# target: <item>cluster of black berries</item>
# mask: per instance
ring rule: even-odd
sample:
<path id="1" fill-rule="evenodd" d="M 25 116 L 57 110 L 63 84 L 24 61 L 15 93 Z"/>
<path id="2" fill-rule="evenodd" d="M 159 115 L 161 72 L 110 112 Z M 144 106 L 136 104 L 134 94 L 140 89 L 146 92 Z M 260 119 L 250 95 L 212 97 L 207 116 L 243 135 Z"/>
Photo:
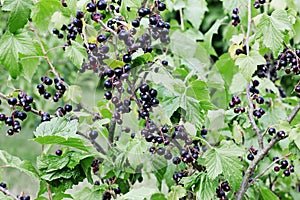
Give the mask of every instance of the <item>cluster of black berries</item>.
<path id="1" fill-rule="evenodd" d="M 67 103 L 64 107 L 60 107 L 60 105 L 56 110 L 56 114 L 55 112 L 56 116 L 60 116 L 61 117 L 66 116 L 64 115 L 68 112 L 71 112 L 72 110 L 72 105 L 68 104 Z"/>
<path id="2" fill-rule="evenodd" d="M 173 164 L 177 165 L 182 162 L 186 163 L 190 163 L 195 162 L 198 158 L 200 152 L 199 141 L 188 138 L 187 134 L 184 130 L 182 126 L 176 126 L 173 131 L 171 135 L 167 134 L 171 130 L 167 126 L 163 126 L 159 128 L 149 120 L 146 124 L 146 128 L 141 130 L 141 135 L 144 136 L 146 141 L 154 144 L 148 149 L 152 154 L 156 153 L 161 156 L 163 156 L 167 160 L 172 160 Z M 173 157 L 173 156 L 168 147 L 172 142 L 178 142 L 179 140 L 183 140 L 185 144 L 183 148 L 181 148 L 180 152 L 180 156 Z"/>
<path id="3" fill-rule="evenodd" d="M 112 195 L 114 192 L 114 196 L 119 195 L 117 194 L 121 194 L 121 188 L 119 187 L 115 188 L 111 188 L 103 193 L 102 198 L 102 200 L 109 200 L 111 199 L 113 195 Z M 110 178 L 109 177 L 106 181 L 107 184 L 112 185 L 115 181 L 114 179 Z M 96 181 L 95 180 L 94 185 L 100 185 L 100 181 Z"/>
<path id="4" fill-rule="evenodd" d="M 276 132 L 276 130 L 276 129 L 272 127 L 268 129 L 268 131 L 269 135 L 273 136 L 275 134 L 275 132 L 276 134 L 279 138 L 285 138 L 286 137 L 286 133 L 282 130 L 278 131 L 277 133 Z"/>
<path id="5" fill-rule="evenodd" d="M 259 94 L 259 90 L 256 87 L 260 84 L 258 80 L 253 80 L 252 82 L 252 86 L 250 87 L 250 91 L 252 94 L 252 99 L 255 100 L 258 105 L 260 105 L 264 104 L 265 101 L 264 98 L 258 95 Z M 265 110 L 264 109 L 260 107 L 261 108 L 256 109 L 256 104 L 253 104 L 254 109 L 253 114 L 257 119 L 261 118 L 265 113 Z"/>
<path id="6" fill-rule="evenodd" d="M 47 91 L 45 85 L 48 87 L 49 86 L 53 84 L 53 80 L 50 78 L 46 76 L 42 76 L 41 79 L 42 83 L 37 85 L 38 93 L 44 97 L 45 99 L 49 99 L 51 97 L 51 93 Z M 55 91 L 55 92 L 52 99 L 54 102 L 58 102 L 61 97 L 62 97 L 66 90 L 66 87 L 63 82 L 64 80 L 62 77 L 60 82 L 58 78 L 54 78 L 55 88 L 58 91 Z"/>
<path id="7" fill-rule="evenodd" d="M 228 200 L 227 195 L 226 197 L 226 192 L 228 192 L 232 189 L 231 188 L 229 185 L 228 181 L 225 181 L 221 183 L 221 185 L 216 188 L 216 192 L 217 196 L 220 200 Z"/>
<path id="8" fill-rule="evenodd" d="M 21 195 L 17 195 L 16 197 L 21 200 L 30 200 L 30 196 L 28 195 L 23 194 Z M 6 194 L 5 191 L 6 189 L 7 191 L 7 184 L 5 182 L 1 182 L 0 185 L 0 187 L 4 190 L 3 193 Z"/>
<path id="9" fill-rule="evenodd" d="M 232 24 L 233 26 L 237 26 L 241 21 L 240 22 L 240 18 L 238 14 L 239 13 L 239 9 L 238 8 L 234 8 L 232 12 Z"/>
<path id="10" fill-rule="evenodd" d="M 279 62 L 278 60 L 274 60 L 274 66 L 272 66 L 271 60 L 269 55 L 265 54 L 264 57 L 266 61 L 266 64 L 257 66 L 257 70 L 255 71 L 254 75 L 256 75 L 260 78 L 269 78 L 275 85 L 278 89 L 279 92 L 281 97 L 285 99 L 286 95 L 283 88 L 277 85 L 276 85 L 276 81 L 280 78 L 278 78 L 276 70 L 279 70 L 281 67 L 286 66 L 286 60 L 284 61 L 280 64 L 281 60 L 280 62 L 281 55 L 278 56 Z M 258 95 L 259 91 L 257 90 L 253 90 L 253 93 L 257 93 Z M 269 92 L 274 92 L 272 91 L 271 91 Z M 287 70 L 289 70 L 288 68 Z"/>
<path id="11" fill-rule="evenodd" d="M 289 177 L 292 172 L 293 174 L 295 170 L 294 169 L 294 165 L 290 164 L 289 163 L 287 160 L 283 160 L 279 161 L 278 159 L 279 159 L 278 157 L 274 157 L 273 160 L 273 161 L 278 160 L 276 163 L 277 164 L 281 164 L 276 166 L 275 165 L 274 170 L 275 172 L 279 172 L 281 168 L 282 169 L 284 170 L 283 172 L 284 176 L 288 177 L 288 175 Z"/>
<path id="12" fill-rule="evenodd" d="M 115 96 L 113 98 L 112 96 L 111 102 L 115 105 L 116 111 L 113 115 L 112 118 L 114 120 L 116 120 L 117 124 L 121 125 L 122 123 L 123 125 L 123 120 L 121 119 L 121 115 L 125 113 L 129 113 L 131 110 L 131 106 L 130 108 L 131 102 L 131 100 L 130 99 L 126 99 L 122 100 Z M 130 130 L 127 129 L 126 132 L 129 132 Z"/>
<path id="13" fill-rule="evenodd" d="M 257 155 L 258 151 L 259 150 L 254 149 L 256 148 L 250 147 L 249 150 L 249 154 L 247 155 L 247 159 L 251 161 L 254 160 L 254 156 Z"/>
<path id="14" fill-rule="evenodd" d="M 92 163 L 91 166 L 94 174 L 98 172 L 99 170 L 99 165 L 103 162 L 102 159 L 98 158 L 95 158 Z"/>
<path id="15" fill-rule="evenodd" d="M 234 113 L 241 113 L 239 112 L 244 113 L 246 111 L 245 107 L 241 106 L 243 107 L 237 107 L 241 102 L 240 98 L 238 97 L 240 96 L 232 96 L 232 100 L 229 102 L 229 106 L 230 108 L 234 108 Z"/>
<path id="16" fill-rule="evenodd" d="M 182 178 L 188 176 L 188 171 L 184 170 L 186 171 L 174 172 L 173 176 L 173 180 L 178 184 Z"/>
<path id="17" fill-rule="evenodd" d="M 18 99 L 14 97 L 11 97 L 7 99 L 7 103 L 13 108 L 12 112 L 10 116 L 6 116 L 5 114 L 1 113 L 0 116 L 0 121 L 4 121 L 7 126 L 11 126 L 11 128 L 7 130 L 7 134 L 10 135 L 14 135 L 14 133 L 16 133 L 20 132 L 21 128 L 21 126 L 20 121 L 16 120 L 19 119 L 22 121 L 26 119 L 27 117 L 26 111 L 27 112 L 31 111 L 31 105 L 30 105 L 33 101 L 33 100 L 32 96 L 28 95 L 22 91 L 18 93 Z M 23 111 L 16 109 L 18 107 L 22 107 Z"/>
<path id="18" fill-rule="evenodd" d="M 143 84 L 139 87 L 140 95 L 140 99 L 139 99 L 141 104 L 142 104 L 143 109 L 138 111 L 139 113 L 139 117 L 145 119 L 149 118 L 149 111 L 151 111 L 151 108 L 156 106 L 159 104 L 159 100 L 155 97 L 157 97 L 157 90 L 150 88 L 148 84 Z"/>
<path id="19" fill-rule="evenodd" d="M 264 0 L 258 0 L 260 1 L 255 1 L 253 5 L 254 5 L 254 8 L 259 9 L 262 4 L 266 3 L 266 1 Z"/>

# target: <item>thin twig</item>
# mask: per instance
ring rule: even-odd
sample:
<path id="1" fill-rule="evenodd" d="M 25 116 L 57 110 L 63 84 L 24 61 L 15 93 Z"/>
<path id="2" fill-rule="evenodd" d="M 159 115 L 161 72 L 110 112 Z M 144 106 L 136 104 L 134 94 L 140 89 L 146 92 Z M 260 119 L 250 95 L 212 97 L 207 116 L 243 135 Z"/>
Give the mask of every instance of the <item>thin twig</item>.
<path id="1" fill-rule="evenodd" d="M 20 200 L 19 199 L 16 195 L 13 194 L 8 190 L 7 189 L 0 186 L 0 191 L 1 191 L 6 195 L 11 197 L 16 200 Z"/>
<path id="2" fill-rule="evenodd" d="M 300 100 L 296 106 L 295 106 L 290 114 L 287 119 L 287 122 L 289 123 L 293 122 L 292 121 L 295 117 L 300 109 Z"/>
<path id="3" fill-rule="evenodd" d="M 52 200 L 52 196 L 50 186 L 47 182 L 47 188 L 49 200 Z"/>
<path id="4" fill-rule="evenodd" d="M 180 20 L 181 30 L 184 31 L 184 24 L 183 15 L 182 8 L 180 8 L 179 11 L 180 16 Z"/>

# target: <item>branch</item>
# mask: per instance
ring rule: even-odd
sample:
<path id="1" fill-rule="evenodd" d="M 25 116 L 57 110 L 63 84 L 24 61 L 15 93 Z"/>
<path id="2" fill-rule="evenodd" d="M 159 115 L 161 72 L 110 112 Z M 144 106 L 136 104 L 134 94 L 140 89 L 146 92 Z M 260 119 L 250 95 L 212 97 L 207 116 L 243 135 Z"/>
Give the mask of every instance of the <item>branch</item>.
<path id="1" fill-rule="evenodd" d="M 52 200 L 52 196 L 50 186 L 47 182 L 47 188 L 49 200 Z"/>
<path id="2" fill-rule="evenodd" d="M 237 192 L 236 199 L 237 200 L 242 200 L 243 197 L 247 190 L 250 186 L 249 180 L 251 176 L 252 176 L 255 169 L 259 162 L 260 161 L 264 158 L 269 151 L 279 140 L 284 139 L 282 138 L 281 138 L 276 135 L 267 145 L 265 148 L 258 152 L 258 153 L 255 157 L 255 158 L 250 164 L 246 171 L 242 182 L 239 191 Z"/>
<path id="3" fill-rule="evenodd" d="M 300 100 L 296 106 L 295 106 L 290 114 L 287 119 L 287 122 L 290 123 L 291 123 L 297 114 L 300 109 Z"/>
<path id="4" fill-rule="evenodd" d="M 255 130 L 256 134 L 258 137 L 259 149 L 262 150 L 263 148 L 263 135 L 261 134 L 259 129 L 255 121 L 253 113 L 254 109 L 253 104 L 250 93 L 250 83 L 247 83 L 246 94 L 247 94 L 247 98 L 249 106 L 249 110 L 248 113 L 250 120 L 250 121 L 252 125 L 254 130 Z"/>
<path id="5" fill-rule="evenodd" d="M 16 195 L 13 194 L 8 190 L 7 189 L 0 186 L 0 191 L 1 191 L 6 195 L 11 197 L 16 200 L 20 200 L 19 199 Z"/>

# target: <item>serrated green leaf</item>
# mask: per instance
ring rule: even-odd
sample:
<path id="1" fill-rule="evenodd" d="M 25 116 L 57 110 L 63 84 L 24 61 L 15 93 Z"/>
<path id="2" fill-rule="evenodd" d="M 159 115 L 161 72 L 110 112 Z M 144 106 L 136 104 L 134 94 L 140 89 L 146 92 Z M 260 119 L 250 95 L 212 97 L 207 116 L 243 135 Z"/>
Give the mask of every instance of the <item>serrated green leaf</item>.
<path id="1" fill-rule="evenodd" d="M 164 194 L 160 193 L 155 193 L 157 194 L 153 194 L 150 199 L 151 200 L 167 200 Z"/>
<path id="2" fill-rule="evenodd" d="M 31 9 L 33 4 L 31 0 L 5 0 L 3 5 L 2 10 L 6 11 L 10 11 L 10 16 L 8 20 L 9 30 L 10 32 L 14 33 L 19 29 L 24 27 L 27 22 L 28 18 L 29 18 Z"/>
<path id="3" fill-rule="evenodd" d="M 124 62 L 118 60 L 112 59 L 106 59 L 102 61 L 110 67 L 110 68 L 114 69 L 118 67 L 122 68 L 125 64 Z"/>
<path id="4" fill-rule="evenodd" d="M 171 200 L 179 199 L 185 196 L 186 195 L 186 191 L 185 188 L 180 185 L 175 185 L 177 186 L 173 186 L 172 185 L 171 190 L 168 195 L 168 198 L 166 199 Z"/>
<path id="5" fill-rule="evenodd" d="M 9 32 L 6 32 L 2 37 L 0 43 L 0 62 L 10 73 L 13 78 L 16 78 L 21 72 L 21 68 L 18 62 L 19 60 L 19 53 L 23 54 L 24 55 L 29 55 L 35 53 L 35 49 L 34 44 L 31 40 L 27 33 L 23 32 L 24 33 L 13 34 Z"/>
<path id="6" fill-rule="evenodd" d="M 200 24 L 201 24 L 204 17 L 205 12 L 208 11 L 207 4 L 205 0 L 187 0 L 186 5 L 184 12 L 184 18 L 189 21 L 191 22 L 195 29 L 199 29 Z"/>
<path id="7" fill-rule="evenodd" d="M 121 2 L 120 12 L 124 18 L 128 21 L 132 21 L 133 20 L 136 18 L 136 14 L 138 10 L 139 9 L 141 4 L 144 1 L 140 0 L 125 0 Z M 130 11 L 127 10 L 127 7 L 131 8 L 130 9 Z"/>
<path id="8" fill-rule="evenodd" d="M 14 168 L 22 172 L 23 172 L 29 176 L 33 179 L 35 179 L 39 177 L 38 173 L 31 163 L 32 162 L 30 162 L 26 160 L 23 161 L 19 158 L 15 156 L 11 155 L 5 151 L 1 150 L 0 151 L 0 162 L 4 165 L 8 167 Z"/>
<path id="9" fill-rule="evenodd" d="M 74 199 L 80 199 L 89 200 L 102 199 L 102 194 L 105 190 L 105 188 L 103 188 L 99 190 L 95 190 L 88 187 L 86 187 L 83 189 L 78 191 L 73 195 Z"/>
<path id="10" fill-rule="evenodd" d="M 274 10 L 270 17 L 264 13 L 260 20 L 257 26 L 257 31 L 255 37 L 258 38 L 262 38 L 263 43 L 266 47 L 270 48 L 272 52 L 276 55 L 278 54 L 279 50 L 283 47 L 283 43 L 285 34 L 283 32 L 287 30 L 292 30 L 292 25 L 290 21 L 286 11 L 284 10 Z"/>
<path id="11" fill-rule="evenodd" d="M 247 81 L 250 81 L 254 72 L 256 71 L 257 67 L 257 65 L 265 64 L 266 62 L 264 58 L 259 53 L 254 51 L 255 52 L 250 52 L 250 55 L 239 55 L 239 56 L 236 60 L 235 64 L 238 65 L 241 73 Z"/>
<path id="12" fill-rule="evenodd" d="M 238 121 L 234 121 L 232 133 L 233 138 L 235 142 L 235 143 L 240 144 L 242 141 L 242 129 L 238 123 L 236 122 Z"/>
<path id="13" fill-rule="evenodd" d="M 31 82 L 33 76 L 38 68 L 38 66 L 40 63 L 40 59 L 38 58 L 21 58 L 20 62 L 22 66 L 22 74 L 26 79 L 27 81 Z"/>
<path id="14" fill-rule="evenodd" d="M 154 188 L 149 186 L 145 187 L 146 186 L 141 186 L 143 187 L 135 188 L 131 189 L 129 192 L 117 199 L 124 200 L 137 200 L 146 199 L 150 199 L 151 195 L 157 192 L 157 189 Z"/>
<path id="15" fill-rule="evenodd" d="M 78 69 L 80 68 L 83 62 L 84 58 L 86 58 L 87 55 L 86 50 L 82 45 L 74 41 L 73 41 L 71 46 L 68 46 L 65 51 L 65 55 L 69 58 Z"/>
<path id="16" fill-rule="evenodd" d="M 188 58 L 192 58 L 195 53 L 197 48 L 197 44 L 196 41 L 193 40 L 187 36 L 183 33 L 178 30 L 177 30 L 172 33 L 170 41 L 171 39 L 170 47 L 173 53 L 181 57 Z"/>
<path id="17" fill-rule="evenodd" d="M 55 118 L 54 118 L 50 121 L 44 122 L 39 125 L 34 133 L 34 135 L 37 137 L 52 136 L 60 136 L 66 139 L 67 139 L 70 137 L 79 137 L 76 134 L 78 123 L 79 122 L 75 120 L 69 121 L 65 120 L 67 119 L 57 117 Z"/>
<path id="18" fill-rule="evenodd" d="M 202 173 L 198 174 L 202 176 L 200 176 L 199 185 L 197 188 L 196 195 L 196 199 L 202 199 L 204 200 L 213 199 L 213 198 L 215 194 L 215 190 L 218 185 L 217 179 L 210 179 L 206 173 Z"/>
<path id="19" fill-rule="evenodd" d="M 266 187 L 261 184 L 260 185 L 260 186 L 255 188 L 259 189 L 262 199 L 263 200 L 279 200 L 278 196 L 273 193 L 270 189 Z"/>
<path id="20" fill-rule="evenodd" d="M 36 24 L 39 31 L 47 31 L 49 23 L 51 19 L 51 17 L 54 13 L 54 12 L 58 11 L 61 5 L 60 1 L 54 0 L 39 0 L 34 6 L 34 7 L 31 17 L 32 15 L 33 22 Z"/>
<path id="21" fill-rule="evenodd" d="M 238 157 L 244 154 L 244 150 L 235 145 L 233 142 L 231 142 L 223 140 L 218 148 L 213 148 L 207 151 L 204 155 L 205 161 L 204 160 L 207 171 L 208 178 L 215 179 L 218 175 L 223 174 L 226 179 L 234 189 L 238 189 L 240 183 L 242 179 L 242 168 L 243 166 L 241 162 Z"/>
<path id="22" fill-rule="evenodd" d="M 243 5 L 247 5 L 247 1 L 245 0 L 220 0 L 223 2 L 223 6 L 225 10 L 227 13 L 231 13 L 233 9 L 237 7 L 239 8 Z"/>

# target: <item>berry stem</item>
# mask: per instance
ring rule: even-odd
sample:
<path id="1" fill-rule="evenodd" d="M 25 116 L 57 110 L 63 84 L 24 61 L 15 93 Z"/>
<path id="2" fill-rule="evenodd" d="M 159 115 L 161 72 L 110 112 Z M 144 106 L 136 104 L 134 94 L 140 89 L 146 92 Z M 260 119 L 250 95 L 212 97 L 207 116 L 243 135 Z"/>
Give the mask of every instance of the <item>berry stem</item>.
<path id="1" fill-rule="evenodd" d="M 50 186 L 47 182 L 47 189 L 49 200 L 52 200 L 52 196 Z"/>
<path id="2" fill-rule="evenodd" d="M 96 150 L 104 155 L 106 155 L 106 154 L 105 150 L 100 146 L 102 145 L 99 145 L 94 139 L 93 144 L 94 145 Z M 85 134 L 79 131 L 77 131 L 76 134 L 80 135 L 89 140 L 91 139 Z"/>
<path id="3" fill-rule="evenodd" d="M 16 200 L 20 200 L 19 199 L 16 195 L 12 194 L 9 190 L 0 186 L 0 191 L 4 193 L 6 195 L 11 197 Z"/>
<path id="4" fill-rule="evenodd" d="M 181 30 L 184 31 L 184 26 L 183 13 L 182 8 L 180 8 L 179 11 L 180 16 L 180 20 Z"/>

